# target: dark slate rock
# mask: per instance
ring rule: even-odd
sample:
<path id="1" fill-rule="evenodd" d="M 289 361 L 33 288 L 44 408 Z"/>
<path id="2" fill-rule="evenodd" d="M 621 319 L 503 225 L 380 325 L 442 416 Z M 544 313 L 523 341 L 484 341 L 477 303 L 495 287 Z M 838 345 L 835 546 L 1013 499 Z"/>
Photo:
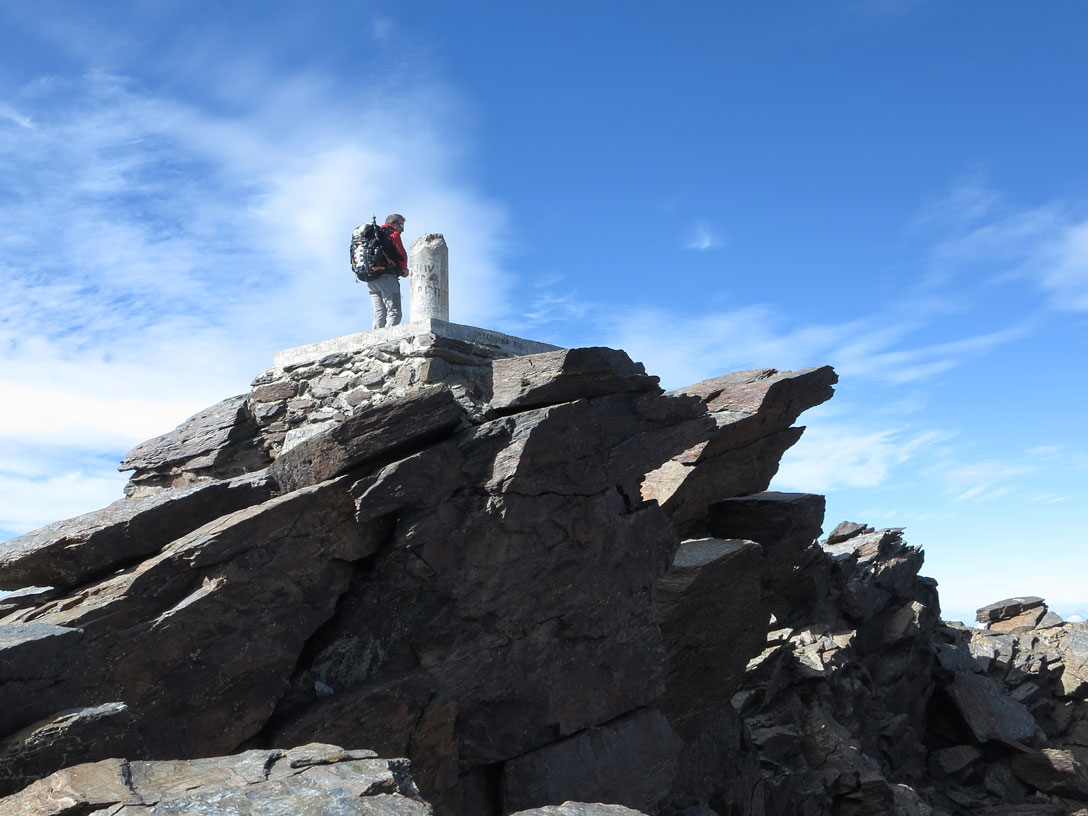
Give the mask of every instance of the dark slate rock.
<path id="1" fill-rule="evenodd" d="M 239 395 L 222 401 L 192 416 L 173 431 L 140 444 L 126 455 L 119 467 L 120 471 L 136 470 L 125 493 L 136 496 L 140 492 L 187 485 L 199 480 L 228 478 L 262 469 L 268 465 L 270 459 L 260 443 L 258 428 L 247 408 L 247 395 Z"/>
<path id="2" fill-rule="evenodd" d="M 24 613 L 36 622 L 30 627 L 0 627 L 14 641 L 7 649 L 33 652 L 49 633 L 65 639 L 63 656 L 34 661 L 34 689 L 19 689 L 6 682 L 0 688 L 15 699 L 0 708 L 6 718 L 3 736 L 56 712 L 120 700 L 131 710 L 131 727 L 107 744 L 57 732 L 37 749 L 38 775 L 61 768 L 73 755 L 90 761 L 124 753 L 155 757 L 186 757 L 232 750 L 260 730 L 295 667 L 306 640 L 330 617 L 352 577 L 352 563 L 374 552 L 384 531 L 356 527 L 353 503 L 344 484 L 329 482 L 242 510 L 196 529 L 135 569 L 125 571 L 79 593 Z M 3 663 L 17 672 L 18 661 Z"/>
<path id="3" fill-rule="evenodd" d="M 367 564 L 296 676 L 274 717 L 279 726 L 269 736 L 281 745 L 307 741 L 343 742 L 339 735 L 350 734 L 386 754 L 409 754 L 426 797 L 449 812 L 476 813 L 466 799 L 466 769 L 485 769 L 648 704 L 662 693 L 667 659 L 652 599 L 654 582 L 665 572 L 680 541 L 658 506 L 637 501 L 640 455 L 664 445 L 651 439 L 662 420 L 640 394 L 620 394 L 529 410 L 460 431 L 451 438 L 360 478 L 353 487 L 359 521 L 389 528 L 390 542 Z M 314 704 L 312 688 L 319 679 L 337 693 Z M 685 442 L 671 440 L 660 455 L 673 455 Z"/>
<path id="4" fill-rule="evenodd" d="M 761 546 L 751 541 L 712 539 L 682 541 L 670 569 L 657 583 L 655 606 L 662 618 L 662 630 L 670 660 L 665 693 L 659 703 L 673 727 L 686 740 L 694 739 L 703 723 L 736 693 L 749 660 L 760 653 L 766 641 L 770 612 L 761 592 L 763 559 Z"/>
<path id="5" fill-rule="evenodd" d="M 57 522 L 0 544 L 0 589 L 12 589 L 32 585 L 68 588 L 88 582 L 157 552 L 169 543 L 211 520 L 271 498 L 272 486 L 264 472 L 225 481 L 210 482 L 186 488 L 176 488 L 137 498 L 122 499 L 104 508 L 69 520 Z"/>
<path id="6" fill-rule="evenodd" d="M 838 378 L 830 365 L 792 371 L 767 369 L 739 372 L 706 380 L 669 393 L 699 397 L 719 422 L 720 431 L 699 454 L 699 459 L 709 459 L 724 451 L 733 450 L 777 430 L 791 426 L 802 412 L 831 398 Z"/>
<path id="7" fill-rule="evenodd" d="M 942 775 L 946 776 L 958 773 L 983 756 L 983 751 L 975 745 L 956 745 L 931 752 L 929 759 L 932 767 Z"/>
<path id="8" fill-rule="evenodd" d="M 1088 622 L 1066 623 L 1055 640 L 1060 651 L 1062 665 L 1060 681 L 1061 693 L 1066 697 L 1083 700 L 1088 696 Z"/>
<path id="9" fill-rule="evenodd" d="M 346 420 L 280 454 L 270 468 L 270 474 L 284 492 L 291 491 L 327 480 L 367 462 L 400 458 L 448 434 L 461 423 L 466 413 L 446 386 L 423 389 L 404 398 L 367 408 Z"/>
<path id="10" fill-rule="evenodd" d="M 124 752 L 135 724 L 130 710 L 123 702 L 113 702 L 89 707 L 65 710 L 30 725 L 0 742 L 0 790 L 8 791 L 16 789 L 55 770 L 58 762 L 57 744 L 69 746 L 70 757 L 73 751 L 82 759 L 81 746 L 93 745 L 96 752 L 106 756 Z M 0 812 L 5 812 L 0 799 Z"/>
<path id="11" fill-rule="evenodd" d="M 1016 617 L 1030 610 L 1044 606 L 1044 599 L 1033 596 L 1022 596 L 998 601 L 978 609 L 976 613 L 976 620 L 980 623 L 987 624 Z M 1044 608 L 1040 614 L 1045 613 Z"/>
<path id="12" fill-rule="evenodd" d="M 764 585 L 775 592 L 784 592 L 796 578 L 796 569 L 806 552 L 820 534 L 825 508 L 825 497 L 815 494 L 787 493 L 770 491 L 716 502 L 708 507 L 707 526 L 710 533 L 716 537 L 748 539 L 759 543 L 763 549 L 765 566 Z"/>
<path id="13" fill-rule="evenodd" d="M 873 531 L 870 526 L 847 521 L 839 523 L 828 535 L 826 544 L 833 545 L 841 543 L 859 534 Z"/>
<path id="14" fill-rule="evenodd" d="M 1072 751 L 1056 749 L 1044 749 L 1040 751 L 1013 756 L 1011 767 L 1016 776 L 1033 787 L 1044 792 L 1075 799 L 1082 802 L 1088 802 L 1088 770 Z"/>
<path id="15" fill-rule="evenodd" d="M 600 347 L 561 350 L 496 360 L 493 364 L 493 381 L 491 407 L 501 413 L 624 392 L 658 390 L 658 378 L 646 374 L 642 364 L 633 362 L 624 351 Z"/>
<path id="16" fill-rule="evenodd" d="M 958 672 L 947 690 L 950 696 L 977 742 L 982 743 L 992 740 L 1025 741 L 1034 739 L 1039 731 L 1038 725 L 1029 710 L 1023 705 L 1002 692 L 1001 688 L 992 678 L 979 674 Z"/>
<path id="17" fill-rule="evenodd" d="M 990 631 L 1009 633 L 1020 633 L 1027 632 L 1039 626 L 1048 611 L 1044 604 L 1026 609 L 1018 614 L 990 621 L 987 627 Z"/>
<path id="18" fill-rule="evenodd" d="M 56 683 L 56 677 L 69 673 L 69 658 L 83 638 L 82 633 L 76 629 L 41 622 L 29 623 L 10 623 L 0 625 L 0 738 L 30 723 L 50 710 L 37 710 L 35 702 L 47 693 Z"/>
<path id="19" fill-rule="evenodd" d="M 790 427 L 802 412 L 830 398 L 838 376 L 827 366 L 796 371 L 756 370 L 710 379 L 670 393 L 673 397 L 694 397 L 702 402 L 718 427 L 716 432 L 701 439 L 683 453 L 646 475 L 642 490 L 644 498 L 658 501 L 684 537 L 699 537 L 706 534 L 706 509 L 716 501 L 765 491 L 777 470 L 781 455 L 800 438 L 803 428 Z"/>
<path id="20" fill-rule="evenodd" d="M 677 770 L 677 755 L 683 745 L 662 714 L 654 709 L 646 709 L 583 732 L 506 762 L 503 774 L 504 801 L 512 811 L 558 801 L 607 802 L 650 811 L 669 788 Z"/>

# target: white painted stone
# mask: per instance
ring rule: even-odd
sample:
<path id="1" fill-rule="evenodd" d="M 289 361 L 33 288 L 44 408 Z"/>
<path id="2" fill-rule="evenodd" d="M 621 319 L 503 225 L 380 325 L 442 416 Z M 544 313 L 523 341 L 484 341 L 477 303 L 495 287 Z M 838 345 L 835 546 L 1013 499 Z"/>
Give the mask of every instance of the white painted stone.
<path id="1" fill-rule="evenodd" d="M 449 320 L 449 286 L 448 249 L 443 234 L 424 234 L 413 243 L 409 251 L 410 285 L 410 315 L 413 321 L 427 319 Z"/>
<path id="2" fill-rule="evenodd" d="M 329 429 L 337 424 L 336 420 L 331 419 L 323 421 L 305 425 L 289 430 L 286 435 L 280 453 L 286 452 L 303 441 Z"/>

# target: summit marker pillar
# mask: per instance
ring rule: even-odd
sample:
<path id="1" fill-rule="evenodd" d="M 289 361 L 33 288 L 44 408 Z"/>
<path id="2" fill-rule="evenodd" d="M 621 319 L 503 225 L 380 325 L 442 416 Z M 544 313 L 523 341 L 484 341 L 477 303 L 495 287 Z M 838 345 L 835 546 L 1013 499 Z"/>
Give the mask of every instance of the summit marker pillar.
<path id="1" fill-rule="evenodd" d="M 449 322 L 449 314 L 448 247 L 442 234 L 423 234 L 410 247 L 410 318 L 412 322 L 430 318 Z"/>

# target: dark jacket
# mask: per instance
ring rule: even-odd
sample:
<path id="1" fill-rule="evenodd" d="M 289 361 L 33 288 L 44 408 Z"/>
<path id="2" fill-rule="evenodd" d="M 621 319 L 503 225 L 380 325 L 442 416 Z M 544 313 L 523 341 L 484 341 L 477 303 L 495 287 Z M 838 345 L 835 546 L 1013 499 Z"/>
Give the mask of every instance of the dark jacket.
<path id="1" fill-rule="evenodd" d="M 381 225 L 381 233 L 388 239 L 382 242 L 382 248 L 397 274 L 400 274 L 407 270 L 407 254 L 403 245 L 400 232 L 390 225 Z"/>

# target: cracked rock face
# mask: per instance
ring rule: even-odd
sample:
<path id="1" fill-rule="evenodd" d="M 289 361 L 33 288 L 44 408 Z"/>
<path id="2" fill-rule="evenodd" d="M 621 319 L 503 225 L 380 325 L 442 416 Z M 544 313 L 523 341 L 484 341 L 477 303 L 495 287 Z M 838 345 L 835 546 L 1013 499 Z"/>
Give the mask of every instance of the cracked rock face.
<path id="1" fill-rule="evenodd" d="M 714 756 L 734 765 L 744 739 L 729 700 L 767 636 L 765 587 L 784 595 L 805 545 L 787 539 L 816 536 L 811 503 L 787 496 L 735 515 L 764 539 L 686 559 L 665 609 L 654 602 L 684 538 L 711 527 L 709 507 L 764 490 L 780 454 L 800 433 L 790 427 L 801 411 L 830 397 L 831 370 L 749 372 L 667 395 L 620 351 L 582 348 L 494 362 L 494 380 L 482 385 L 475 358 L 472 394 L 439 384 L 360 403 L 274 460 L 236 455 L 244 435 L 221 418 L 253 404 L 295 399 L 282 381 L 263 378 L 259 399 L 206 412 L 207 434 L 193 428 L 137 456 L 157 494 L 127 500 L 103 515 L 41 530 L 0 547 L 8 587 L 28 581 L 52 588 L 6 604 L 0 625 L 0 788 L 10 793 L 75 761 L 187 760 L 248 749 L 283 752 L 308 743 L 365 745 L 385 756 L 410 757 L 418 785 L 439 815 L 499 813 L 502 800 L 544 813 L 660 812 L 721 791 L 722 779 L 711 780 L 710 743 L 721 736 L 731 748 Z M 697 608 L 733 581 L 736 602 L 718 604 L 730 623 L 714 632 Z M 308 394 L 359 388 L 361 379 L 328 376 Z M 253 431 L 244 449 L 280 453 L 263 431 Z M 701 673 L 718 683 L 709 698 L 689 698 Z M 561 803 L 596 792 L 613 807 Z M 652 475 L 671 464 L 680 470 L 665 488 Z M 252 471 L 226 480 L 207 463 Z M 607 770 L 587 771 L 587 755 Z M 324 368 L 348 364 L 330 354 Z"/>

